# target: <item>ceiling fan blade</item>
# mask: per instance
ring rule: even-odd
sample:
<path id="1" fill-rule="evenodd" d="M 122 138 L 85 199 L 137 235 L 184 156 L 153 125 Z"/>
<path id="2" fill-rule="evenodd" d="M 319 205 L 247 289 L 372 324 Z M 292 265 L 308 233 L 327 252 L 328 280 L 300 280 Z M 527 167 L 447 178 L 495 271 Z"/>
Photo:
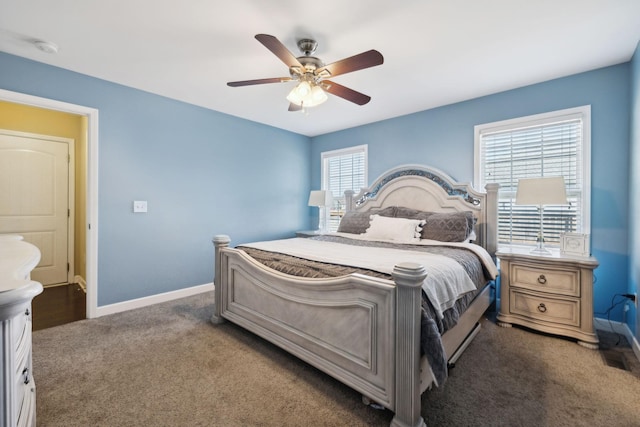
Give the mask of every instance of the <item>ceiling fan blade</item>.
<path id="1" fill-rule="evenodd" d="M 232 87 L 236 87 L 252 85 L 275 83 L 287 82 L 293 79 L 289 77 L 280 77 L 278 78 L 271 78 L 251 80 L 228 82 L 227 85 Z"/>
<path id="2" fill-rule="evenodd" d="M 332 94 L 359 105 L 365 105 L 372 99 L 366 95 L 336 83 L 327 80 L 323 80 L 322 85 L 323 89 Z"/>
<path id="3" fill-rule="evenodd" d="M 270 35 L 264 34 L 258 34 L 254 37 L 274 54 L 290 68 L 295 67 L 303 68 L 302 64 L 298 60 L 276 37 Z"/>
<path id="4" fill-rule="evenodd" d="M 294 104 L 295 103 L 290 103 L 289 106 L 288 111 L 293 112 L 300 111 L 302 110 L 302 106 Z"/>
<path id="5" fill-rule="evenodd" d="M 328 71 L 331 77 L 371 67 L 379 65 L 383 63 L 384 59 L 381 53 L 375 50 L 370 50 L 360 54 L 329 64 L 316 70 L 315 74 L 321 76 L 323 72 Z"/>

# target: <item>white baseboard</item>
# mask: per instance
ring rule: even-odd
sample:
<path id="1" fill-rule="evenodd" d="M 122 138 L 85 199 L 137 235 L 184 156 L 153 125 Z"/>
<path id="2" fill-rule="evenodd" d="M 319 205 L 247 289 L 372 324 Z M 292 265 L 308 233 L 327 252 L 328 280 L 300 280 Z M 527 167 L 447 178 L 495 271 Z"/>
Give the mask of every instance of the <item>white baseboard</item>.
<path id="1" fill-rule="evenodd" d="M 151 305 L 174 300 L 202 293 L 214 291 L 214 283 L 208 283 L 183 289 L 150 296 L 117 303 L 104 306 L 97 307 L 94 318 L 144 307 Z"/>
<path id="2" fill-rule="evenodd" d="M 606 319 L 600 318 L 594 318 L 594 327 L 601 330 L 614 332 L 625 336 L 630 344 L 632 348 L 637 359 L 640 361 L 640 344 L 626 323 L 615 321 L 610 321 Z"/>
<path id="3" fill-rule="evenodd" d="M 78 275 L 77 274 L 74 278 L 74 283 L 78 284 L 84 291 L 86 294 L 86 282 L 84 278 Z"/>

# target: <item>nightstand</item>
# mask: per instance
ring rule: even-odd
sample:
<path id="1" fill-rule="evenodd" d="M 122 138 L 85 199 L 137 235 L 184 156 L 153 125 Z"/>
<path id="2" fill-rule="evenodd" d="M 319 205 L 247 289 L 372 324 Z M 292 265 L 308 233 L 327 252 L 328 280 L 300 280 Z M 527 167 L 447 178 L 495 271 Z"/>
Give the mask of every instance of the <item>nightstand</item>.
<path id="1" fill-rule="evenodd" d="M 593 327 L 593 271 L 598 265 L 598 261 L 593 257 L 579 257 L 565 256 L 556 251 L 549 256 L 529 255 L 529 249 L 501 248 L 496 254 L 500 262 L 501 307 L 497 316 L 498 325 L 509 328 L 513 324 L 523 326 L 543 332 L 575 338 L 580 345 L 592 349 L 598 349 L 598 338 Z"/>

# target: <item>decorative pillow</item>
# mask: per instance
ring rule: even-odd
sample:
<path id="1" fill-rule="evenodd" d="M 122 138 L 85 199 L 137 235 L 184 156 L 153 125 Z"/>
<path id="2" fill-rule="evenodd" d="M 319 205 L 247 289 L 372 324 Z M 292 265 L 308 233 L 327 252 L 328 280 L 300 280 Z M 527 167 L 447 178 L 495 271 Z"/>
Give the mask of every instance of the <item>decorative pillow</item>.
<path id="1" fill-rule="evenodd" d="M 477 238 L 476 231 L 475 233 L 475 228 L 477 221 L 477 219 L 474 214 L 470 212 L 466 213 L 468 214 L 467 218 L 469 231 L 467 237 L 465 241 L 472 242 L 474 242 Z"/>
<path id="2" fill-rule="evenodd" d="M 395 207 L 389 207 L 378 211 L 365 211 L 361 212 L 351 211 L 345 213 L 341 220 L 337 231 L 340 232 L 355 234 L 361 234 L 366 231 L 370 224 L 370 216 L 373 214 L 377 214 L 386 217 L 393 217 L 395 213 Z"/>
<path id="3" fill-rule="evenodd" d="M 395 217 L 397 208 L 396 206 L 391 206 L 377 211 L 372 211 L 371 214 L 375 214 L 386 217 Z"/>
<path id="4" fill-rule="evenodd" d="M 356 234 L 360 234 L 364 233 L 369 226 L 371 216 L 369 212 L 361 212 L 349 211 L 344 214 L 340 221 L 339 226 L 337 231 L 340 232 Z"/>
<path id="5" fill-rule="evenodd" d="M 464 241 L 464 242 L 468 243 L 473 242 L 477 239 L 477 236 L 474 229 L 470 233 Z"/>
<path id="6" fill-rule="evenodd" d="M 422 230 L 422 226 L 425 221 L 412 219 L 386 217 L 378 215 L 371 215 L 371 220 L 370 225 L 364 234 L 367 238 L 386 240 L 391 240 L 406 243 L 418 242 L 420 239 L 420 234 Z"/>
<path id="7" fill-rule="evenodd" d="M 422 231 L 422 239 L 436 240 L 446 242 L 461 242 L 466 240 L 473 230 L 473 225 L 475 220 L 472 212 L 468 211 L 464 212 L 444 213 L 434 213 L 427 218 Z"/>
<path id="8" fill-rule="evenodd" d="M 395 217 L 401 218 L 416 219 L 423 219 L 425 220 L 435 212 L 430 212 L 404 207 L 396 207 Z"/>

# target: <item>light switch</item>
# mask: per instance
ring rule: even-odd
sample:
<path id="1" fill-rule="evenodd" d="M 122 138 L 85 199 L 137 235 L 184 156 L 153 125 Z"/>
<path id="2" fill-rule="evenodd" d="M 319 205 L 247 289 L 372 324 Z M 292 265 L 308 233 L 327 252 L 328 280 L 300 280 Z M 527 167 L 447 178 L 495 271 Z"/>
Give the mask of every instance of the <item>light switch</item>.
<path id="1" fill-rule="evenodd" d="M 146 213 L 147 211 L 147 201 L 134 201 L 133 204 L 133 212 L 136 213 Z"/>

